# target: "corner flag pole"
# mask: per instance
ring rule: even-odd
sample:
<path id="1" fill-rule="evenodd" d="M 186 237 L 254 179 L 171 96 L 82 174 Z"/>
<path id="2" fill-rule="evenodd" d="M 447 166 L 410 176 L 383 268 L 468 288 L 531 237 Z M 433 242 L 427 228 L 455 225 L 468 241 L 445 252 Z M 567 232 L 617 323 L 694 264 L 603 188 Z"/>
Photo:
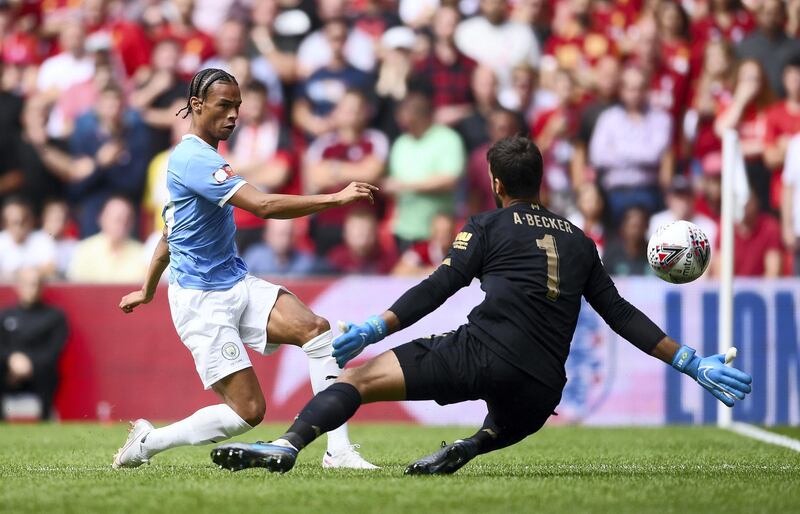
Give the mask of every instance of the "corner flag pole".
<path id="1" fill-rule="evenodd" d="M 722 149 L 722 166 L 720 240 L 719 257 L 720 261 L 718 331 L 718 353 L 726 354 L 733 344 L 733 302 L 734 222 L 736 205 L 735 190 L 734 186 L 741 158 L 739 151 L 739 141 L 737 132 L 733 129 L 729 129 L 723 134 Z M 732 424 L 732 410 L 721 403 L 717 403 L 717 423 L 719 427 L 726 428 Z"/>

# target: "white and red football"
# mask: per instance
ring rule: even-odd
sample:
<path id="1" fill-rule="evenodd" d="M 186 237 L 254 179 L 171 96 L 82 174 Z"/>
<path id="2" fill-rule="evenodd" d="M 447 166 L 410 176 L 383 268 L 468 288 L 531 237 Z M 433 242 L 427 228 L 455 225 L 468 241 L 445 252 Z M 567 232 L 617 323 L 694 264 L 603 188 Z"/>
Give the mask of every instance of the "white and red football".
<path id="1" fill-rule="evenodd" d="M 649 264 L 658 277 L 670 283 L 681 284 L 694 281 L 704 273 L 710 263 L 711 255 L 710 243 L 705 233 L 696 225 L 687 221 L 679 220 L 664 225 L 658 228 L 649 240 L 647 252 Z"/>

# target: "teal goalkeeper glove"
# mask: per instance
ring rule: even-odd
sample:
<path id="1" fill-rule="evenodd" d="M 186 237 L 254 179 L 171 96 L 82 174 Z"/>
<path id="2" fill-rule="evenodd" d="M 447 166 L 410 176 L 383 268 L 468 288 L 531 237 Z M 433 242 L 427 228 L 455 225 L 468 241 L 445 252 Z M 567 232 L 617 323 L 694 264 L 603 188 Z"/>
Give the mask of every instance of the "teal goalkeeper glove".
<path id="1" fill-rule="evenodd" d="M 735 368 L 725 365 L 725 355 L 719 354 L 704 358 L 695 355 L 695 350 L 684 345 L 676 353 L 672 361 L 672 366 L 679 371 L 690 376 L 719 400 L 727 406 L 732 408 L 735 399 L 743 400 L 747 394 L 751 392 L 752 377 L 748 374 Z"/>
<path id="2" fill-rule="evenodd" d="M 348 323 L 341 325 L 340 328 L 344 333 L 335 339 L 333 343 L 334 350 L 332 354 L 340 368 L 343 368 L 347 363 L 358 355 L 368 345 L 373 344 L 383 339 L 387 334 L 387 327 L 385 321 L 381 318 L 377 316 L 372 316 L 365 322 L 359 325 Z"/>

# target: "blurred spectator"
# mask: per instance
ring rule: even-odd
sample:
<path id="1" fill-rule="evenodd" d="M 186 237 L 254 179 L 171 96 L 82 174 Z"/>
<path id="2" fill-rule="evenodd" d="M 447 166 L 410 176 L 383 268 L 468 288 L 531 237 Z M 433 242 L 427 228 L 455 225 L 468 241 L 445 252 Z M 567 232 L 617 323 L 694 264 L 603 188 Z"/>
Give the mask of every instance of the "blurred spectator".
<path id="1" fill-rule="evenodd" d="M 76 282 L 91 283 L 137 283 L 143 280 L 146 269 L 146 261 L 141 243 L 130 237 L 134 224 L 135 211 L 129 200 L 114 196 L 107 200 L 101 211 L 99 222 L 101 232 L 80 242 L 77 246 L 67 274 L 69 280 Z"/>
<path id="2" fill-rule="evenodd" d="M 220 150 L 235 171 L 252 185 L 265 192 L 282 192 L 293 179 L 293 160 L 289 150 L 290 145 L 288 130 L 269 109 L 267 88 L 260 82 L 252 81 L 241 87 L 242 103 L 237 127 L 230 139 L 219 146 Z M 235 209 L 234 218 L 237 228 L 237 240 L 239 251 L 243 253 L 248 245 L 261 237 L 264 220 L 244 210 Z"/>
<path id="3" fill-rule="evenodd" d="M 671 122 L 669 115 L 660 109 L 647 105 L 645 75 L 638 68 L 628 68 L 621 74 L 621 104 L 607 109 L 599 116 L 590 144 L 590 163 L 600 171 L 600 184 L 605 193 L 612 223 L 616 225 L 622 219 L 622 213 L 632 206 L 641 205 L 650 213 L 661 208 L 662 200 L 660 186 L 665 187 L 670 183 L 673 172 L 672 154 L 670 146 Z"/>
<path id="4" fill-rule="evenodd" d="M 647 258 L 647 245 L 648 211 L 640 207 L 629 207 L 624 212 L 617 237 L 609 240 L 606 244 L 603 255 L 603 264 L 610 274 L 620 276 L 638 276 L 648 274 L 650 269 Z"/>
<path id="5" fill-rule="evenodd" d="M 761 212 L 758 196 L 751 194 L 746 204 L 743 220 L 735 225 L 734 236 L 734 276 L 754 276 L 768 278 L 777 277 L 781 274 L 782 260 L 781 228 L 778 222 L 772 215 Z"/>
<path id="6" fill-rule="evenodd" d="M 379 41 L 384 33 L 388 32 L 392 28 L 402 25 L 400 17 L 387 6 L 385 0 L 364 0 L 355 4 L 357 11 L 353 17 L 353 28 L 361 30 L 366 34 L 375 42 Z"/>
<path id="7" fill-rule="evenodd" d="M 775 103 L 766 111 L 766 132 L 764 138 L 764 162 L 771 171 L 770 205 L 777 208 L 780 204 L 780 179 L 789 140 L 795 135 L 800 133 L 800 54 L 794 54 L 785 63 L 783 73 L 783 84 L 786 95 L 785 99 Z"/>
<path id="8" fill-rule="evenodd" d="M 140 116 L 134 111 L 126 108 L 122 92 L 114 86 L 110 86 L 101 92 L 96 109 L 78 118 L 70 144 L 72 155 L 78 158 L 87 157 L 91 159 L 84 176 L 69 185 L 69 192 L 76 206 L 76 215 L 82 239 L 95 234 L 98 229 L 97 219 L 101 209 L 108 198 L 116 194 L 126 195 L 135 200 L 137 207 L 142 194 L 151 153 L 149 134 Z M 72 167 L 74 162 L 61 160 L 60 167 Z"/>
<path id="9" fill-rule="evenodd" d="M 722 157 L 721 152 L 714 152 L 708 154 L 702 159 L 701 164 L 702 178 L 700 183 L 701 187 L 700 195 L 696 199 L 697 211 L 709 217 L 719 224 L 721 213 L 721 185 Z"/>
<path id="10" fill-rule="evenodd" d="M 19 271 L 16 278 L 17 305 L 0 311 L 0 402 L 6 404 L 8 396 L 23 393 L 33 394 L 39 402 L 39 419 L 46 420 L 51 419 L 54 395 L 59 382 L 58 361 L 68 335 L 67 323 L 62 311 L 43 303 L 41 298 L 43 277 L 36 269 L 26 268 Z M 4 419 L 8 414 L 4 407 L 0 411 L 0 420 Z"/>
<path id="11" fill-rule="evenodd" d="M 476 63 L 459 51 L 455 44 L 454 36 L 461 16 L 455 6 L 442 6 L 435 11 L 432 23 L 432 30 L 434 38 L 432 52 L 426 59 L 415 66 L 415 73 L 429 78 L 433 88 L 433 104 L 435 111 L 434 119 L 439 123 L 453 125 L 471 112 L 471 99 L 470 82 Z"/>
<path id="12" fill-rule="evenodd" d="M 83 10 L 83 21 L 87 29 L 88 36 L 86 42 L 87 46 L 95 50 L 112 51 L 119 60 L 125 73 L 128 77 L 132 76 L 140 69 L 150 63 L 151 41 L 139 24 L 115 17 L 111 11 L 112 0 L 84 0 L 81 6 Z"/>
<path id="13" fill-rule="evenodd" d="M 766 119 L 767 111 L 772 102 L 773 96 L 762 66 L 758 61 L 751 59 L 740 61 L 735 75 L 734 92 L 730 103 L 722 105 L 715 121 L 714 129 L 720 140 L 727 129 L 737 129 L 741 151 L 744 157 L 749 181 L 754 194 L 758 195 L 760 204 L 764 209 L 769 207 L 769 194 L 771 172 L 764 163 L 764 145 L 766 133 Z"/>
<path id="14" fill-rule="evenodd" d="M 440 7 L 440 0 L 399 0 L 398 5 L 398 10 L 400 18 L 404 24 L 414 28 L 420 28 L 429 25 Z"/>
<path id="15" fill-rule="evenodd" d="M 48 138 L 45 128 L 47 114 L 43 99 L 37 97 L 28 99 L 25 104 L 22 116 L 23 133 L 14 142 L 13 154 L 8 158 L 13 158 L 17 169 L 22 170 L 22 183 L 18 190 L 20 195 L 31 201 L 35 210 L 39 210 L 46 199 L 64 196 L 65 192 L 64 184 L 77 169 L 60 170 L 49 166 L 47 162 L 51 154 L 56 153 L 69 159 L 67 152 L 68 143 L 62 140 Z M 58 173 L 63 170 L 65 174 Z"/>
<path id="16" fill-rule="evenodd" d="M 471 87 L 474 103 L 470 113 L 459 122 L 455 127 L 461 136 L 468 152 L 488 142 L 489 138 L 487 127 L 487 118 L 492 111 L 499 106 L 498 101 L 497 79 L 491 68 L 487 66 L 481 65 L 475 68 L 471 80 Z"/>
<path id="17" fill-rule="evenodd" d="M 62 200 L 48 200 L 43 206 L 41 218 L 42 222 L 42 227 L 39 232 L 45 234 L 54 240 L 55 246 L 55 270 L 57 278 L 65 278 L 70 263 L 78 242 L 72 233 L 75 229 L 71 225 L 69 217 L 69 208 L 66 202 Z"/>
<path id="18" fill-rule="evenodd" d="M 386 32 L 381 39 L 381 52 L 383 57 L 378 70 L 375 92 L 377 99 L 377 110 L 375 118 L 375 125 L 393 139 L 400 135 L 394 115 L 398 104 L 406 95 L 409 88 L 417 87 L 418 82 L 410 78 L 413 69 L 411 54 L 415 41 L 415 33 L 406 27 L 394 27 Z M 427 82 L 423 85 L 428 86 Z"/>
<path id="19" fill-rule="evenodd" d="M 171 127 L 177 111 L 185 104 L 188 84 L 178 73 L 178 64 L 180 56 L 180 48 L 176 40 L 166 39 L 157 43 L 153 50 L 151 67 L 145 72 L 139 74 L 139 82 L 130 97 L 130 106 L 141 113 L 144 121 L 151 129 L 151 151 L 156 154 L 170 147 L 171 137 Z"/>
<path id="20" fill-rule="evenodd" d="M 84 27 L 78 21 L 71 21 L 64 26 L 59 36 L 59 46 L 62 51 L 58 54 L 48 58 L 40 66 L 37 79 L 37 89 L 47 103 L 55 102 L 61 94 L 74 85 L 92 80 L 94 73 L 95 60 L 93 56 L 86 51 Z M 54 137 L 63 137 L 67 135 L 62 114 L 56 108 L 50 115 L 47 126 L 47 133 Z"/>
<path id="21" fill-rule="evenodd" d="M 782 177 L 782 193 L 780 206 L 782 231 L 782 240 L 787 250 L 793 253 L 794 261 L 794 271 L 796 275 L 800 275 L 800 245 L 797 241 L 800 237 L 800 133 L 791 138 L 787 146 L 785 164 Z"/>
<path id="22" fill-rule="evenodd" d="M 279 33 L 275 27 L 279 9 L 278 0 L 254 0 L 250 13 L 250 20 L 252 24 L 249 33 L 249 43 L 251 47 L 249 55 L 259 54 L 268 60 L 282 82 L 291 82 L 295 80 L 296 52 L 300 42 L 293 38 Z M 301 16 L 306 16 L 298 11 L 294 11 Z"/>
<path id="23" fill-rule="evenodd" d="M 216 54 L 202 64 L 201 68 L 217 68 L 228 72 L 232 72 L 231 62 L 235 57 L 244 55 L 247 39 L 246 41 L 247 32 L 244 24 L 236 20 L 226 20 L 219 28 L 216 33 L 215 46 Z M 277 73 L 270 61 L 263 56 L 258 55 L 249 59 L 251 78 L 260 82 L 265 85 L 269 94 L 270 103 L 278 105 L 282 102 L 282 92 L 281 83 Z"/>
<path id="24" fill-rule="evenodd" d="M 64 136 L 71 134 L 74 130 L 76 119 L 89 111 L 95 106 L 102 91 L 106 88 L 116 83 L 117 73 L 115 73 L 112 61 L 113 57 L 108 52 L 98 52 L 92 55 L 94 62 L 94 73 L 90 80 L 74 84 L 65 90 L 57 100 L 53 108 L 61 117 L 61 124 Z"/>
<path id="25" fill-rule="evenodd" d="M 668 189 L 666 199 L 667 209 L 651 216 L 648 232 L 648 237 L 652 236 L 658 228 L 673 221 L 686 220 L 698 226 L 706 235 L 712 244 L 717 240 L 718 226 L 716 222 L 709 217 L 695 211 L 695 204 L 694 191 L 691 183 L 685 176 L 678 175 L 673 178 L 672 183 Z"/>
<path id="26" fill-rule="evenodd" d="M 0 233 L 0 280 L 9 282 L 20 269 L 27 267 L 34 267 L 42 274 L 48 276 L 55 272 L 56 264 L 56 249 L 53 239 L 45 233 L 35 230 L 35 219 L 32 207 L 29 203 L 19 198 L 10 198 L 3 205 L 2 213 L 3 229 Z"/>
<path id="27" fill-rule="evenodd" d="M 165 39 L 169 39 L 177 41 L 181 51 L 178 63 L 178 71 L 186 81 L 190 79 L 193 74 L 200 69 L 200 64 L 214 55 L 214 41 L 210 36 L 195 26 L 193 19 L 195 0 L 173 0 L 169 2 L 163 2 L 147 10 L 143 16 L 145 22 L 155 27 L 154 40 L 157 42 Z"/>
<path id="28" fill-rule="evenodd" d="M 263 229 L 263 241 L 252 245 L 244 254 L 243 258 L 250 273 L 258 275 L 303 276 L 311 274 L 316 268 L 316 262 L 313 254 L 297 249 L 295 243 L 295 220 L 270 219 Z"/>
<path id="29" fill-rule="evenodd" d="M 370 37 L 358 28 L 350 29 L 345 19 L 346 13 L 346 0 L 317 0 L 317 13 L 324 24 L 323 28 L 313 32 L 305 38 L 297 51 L 297 69 L 300 77 L 309 77 L 318 69 L 331 66 L 335 60 L 345 60 L 357 69 L 363 72 L 372 72 L 375 67 L 375 58 L 374 45 Z M 331 22 L 344 27 L 343 34 L 337 36 L 336 40 L 332 40 L 328 32 L 328 26 Z M 342 54 L 337 57 L 336 53 Z"/>
<path id="30" fill-rule="evenodd" d="M 348 63 L 344 53 L 344 47 L 347 37 L 347 25 L 345 20 L 338 18 L 328 20 L 324 28 L 324 39 L 330 52 L 330 59 L 318 68 L 299 86 L 294 106 L 293 117 L 295 124 L 305 132 L 313 136 L 318 136 L 332 129 L 332 120 L 330 114 L 349 88 L 366 89 L 370 84 L 370 76 Z"/>
<path id="31" fill-rule="evenodd" d="M 585 181 L 595 179 L 588 165 L 588 148 L 598 119 L 603 112 L 616 103 L 618 99 L 620 67 L 619 61 L 613 56 L 607 56 L 598 60 L 594 68 L 593 76 L 594 80 L 593 89 L 594 94 L 591 100 L 582 106 L 580 113 L 579 126 L 573 143 L 574 149 L 571 164 L 571 175 L 573 182 L 573 186 L 577 191 Z"/>
<path id="32" fill-rule="evenodd" d="M 385 274 L 390 272 L 397 261 L 396 252 L 388 250 L 380 245 L 378 237 L 378 229 L 377 220 L 371 211 L 358 209 L 349 211 L 344 223 L 344 242 L 330 251 L 326 259 L 331 271 L 344 274 Z"/>
<path id="33" fill-rule="evenodd" d="M 594 65 L 597 60 L 606 55 L 614 56 L 617 52 L 614 43 L 604 32 L 602 27 L 594 27 L 592 14 L 593 2 L 585 0 L 563 0 L 556 3 L 554 17 L 552 25 L 553 29 L 544 48 L 544 53 L 554 62 L 551 66 L 569 70 L 579 76 L 587 69 Z"/>
<path id="34" fill-rule="evenodd" d="M 637 35 L 633 52 L 635 65 L 644 73 L 648 80 L 648 101 L 650 106 L 661 109 L 670 114 L 672 121 L 672 143 L 677 144 L 688 94 L 690 78 L 688 64 L 688 55 L 684 59 L 679 52 L 675 55 L 667 54 L 662 46 L 657 24 L 649 18 L 645 18 L 637 24 Z"/>
<path id="35" fill-rule="evenodd" d="M 448 253 L 455 234 L 455 221 L 451 215 L 438 214 L 431 220 L 431 238 L 427 241 L 417 242 L 404 252 L 392 271 L 393 275 L 427 275 L 433 272 L 443 261 Z"/>
<path id="36" fill-rule="evenodd" d="M 568 218 L 570 222 L 582 229 L 587 236 L 593 240 L 597 247 L 598 252 L 601 257 L 603 256 L 605 239 L 604 220 L 604 214 L 605 204 L 600 190 L 596 184 L 592 182 L 586 182 L 577 188 L 576 201 L 577 211 Z"/>
<path id="37" fill-rule="evenodd" d="M 511 69 L 522 62 L 535 66 L 539 65 L 540 49 L 533 30 L 531 26 L 518 23 L 507 19 L 507 0 L 480 0 L 480 15 L 465 20 L 460 23 L 455 34 L 455 42 L 460 51 L 480 64 L 490 67 L 495 73 L 503 90 L 511 86 Z"/>
<path id="38" fill-rule="evenodd" d="M 384 173 L 389 151 L 389 143 L 385 136 L 377 130 L 366 128 L 370 113 L 364 94 L 358 91 L 348 91 L 333 111 L 334 131 L 319 137 L 310 144 L 305 157 L 304 170 L 304 181 L 306 189 L 311 193 L 330 193 L 338 191 L 354 180 L 377 184 Z M 323 255 L 342 241 L 344 220 L 348 212 L 354 208 L 365 209 L 356 205 L 321 212 L 314 216 L 312 234 L 316 247 L 317 253 Z"/>
<path id="39" fill-rule="evenodd" d="M 543 155 L 544 168 L 543 185 L 547 192 L 547 203 L 548 209 L 558 214 L 567 216 L 574 211 L 574 187 L 584 177 L 572 178 L 570 165 L 574 154 L 574 143 L 579 129 L 580 109 L 572 76 L 567 70 L 557 70 L 554 79 L 554 90 L 558 98 L 558 104 L 552 109 L 543 111 L 532 126 L 532 134 Z"/>
<path id="40" fill-rule="evenodd" d="M 686 140 L 691 146 L 691 156 L 699 162 L 709 153 L 721 151 L 721 141 L 714 130 L 714 122 L 721 105 L 730 104 L 732 98 L 735 66 L 735 58 L 732 47 L 727 41 L 719 40 L 708 44 L 705 50 L 702 70 L 692 95 L 691 108 L 687 113 L 684 123 L 684 133 Z"/>
<path id="41" fill-rule="evenodd" d="M 518 134 L 523 131 L 518 114 L 504 108 L 495 108 L 489 116 L 488 125 L 489 141 L 470 152 L 467 167 L 467 215 L 473 215 L 484 211 L 493 210 L 497 207 L 486 155 L 491 145 L 501 139 Z"/>
<path id="42" fill-rule="evenodd" d="M 0 133 L 4 137 L 0 137 L 0 201 L 9 195 L 19 192 L 25 181 L 24 172 L 16 158 L 17 150 L 22 129 L 21 120 L 23 110 L 26 105 L 21 97 L 13 93 L 0 90 Z"/>
<path id="43" fill-rule="evenodd" d="M 758 7 L 756 19 L 758 28 L 738 44 L 737 51 L 740 58 L 753 60 L 760 63 L 764 67 L 771 89 L 781 96 L 785 94 L 782 82 L 782 74 L 784 63 L 794 54 L 800 52 L 800 41 L 788 36 L 785 31 L 786 19 L 786 8 L 783 0 L 763 0 Z"/>
<path id="44" fill-rule="evenodd" d="M 162 151 L 153 157 L 148 166 L 145 187 L 142 202 L 142 208 L 146 218 L 152 220 L 152 231 L 160 238 L 164 228 L 164 221 L 162 216 L 163 208 L 169 201 L 169 193 L 167 187 L 167 166 L 172 147 L 177 144 L 188 131 L 192 117 L 173 116 L 170 140 L 171 144 L 170 148 Z"/>
<path id="45" fill-rule="evenodd" d="M 498 101 L 504 108 L 519 112 L 526 126 L 534 122 L 542 111 L 555 107 L 557 100 L 556 95 L 549 89 L 539 88 L 539 71 L 528 64 L 521 64 L 514 67 L 511 72 L 511 88 L 499 92 Z"/>
<path id="46" fill-rule="evenodd" d="M 464 170 L 465 160 L 464 150 L 458 134 L 446 126 L 433 124 L 430 98 L 420 93 L 410 92 L 398 109 L 398 122 L 404 132 L 392 145 L 389 160 L 389 177 L 384 183 L 382 191 L 395 197 L 396 202 L 393 223 L 393 233 L 399 241 L 401 250 L 405 250 L 410 243 L 430 238 L 430 222 L 436 213 L 453 213 L 455 209 L 455 189 Z"/>
<path id="47" fill-rule="evenodd" d="M 709 43 L 725 40 L 737 44 L 743 40 L 755 27 L 755 23 L 751 14 L 741 6 L 740 0 L 707 0 L 709 12 L 692 23 L 691 28 L 691 39 L 693 47 L 693 53 L 701 59 L 704 52 L 704 47 Z"/>

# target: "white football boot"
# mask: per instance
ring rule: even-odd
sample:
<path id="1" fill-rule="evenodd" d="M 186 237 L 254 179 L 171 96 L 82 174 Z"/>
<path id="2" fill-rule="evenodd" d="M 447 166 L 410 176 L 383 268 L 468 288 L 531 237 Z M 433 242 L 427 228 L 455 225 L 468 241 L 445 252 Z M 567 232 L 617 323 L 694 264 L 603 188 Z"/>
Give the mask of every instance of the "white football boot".
<path id="1" fill-rule="evenodd" d="M 322 468 L 357 469 L 380 469 L 379 467 L 370 463 L 363 458 L 357 450 L 361 445 L 353 444 L 332 454 L 326 451 L 323 457 L 322 464 Z"/>
<path id="2" fill-rule="evenodd" d="M 130 422 L 129 433 L 124 445 L 117 452 L 114 457 L 112 465 L 113 469 L 126 468 L 135 468 L 147 463 L 149 464 L 149 459 L 143 448 L 142 439 L 154 429 L 153 425 L 148 421 L 143 419 L 139 419 L 134 422 Z"/>

